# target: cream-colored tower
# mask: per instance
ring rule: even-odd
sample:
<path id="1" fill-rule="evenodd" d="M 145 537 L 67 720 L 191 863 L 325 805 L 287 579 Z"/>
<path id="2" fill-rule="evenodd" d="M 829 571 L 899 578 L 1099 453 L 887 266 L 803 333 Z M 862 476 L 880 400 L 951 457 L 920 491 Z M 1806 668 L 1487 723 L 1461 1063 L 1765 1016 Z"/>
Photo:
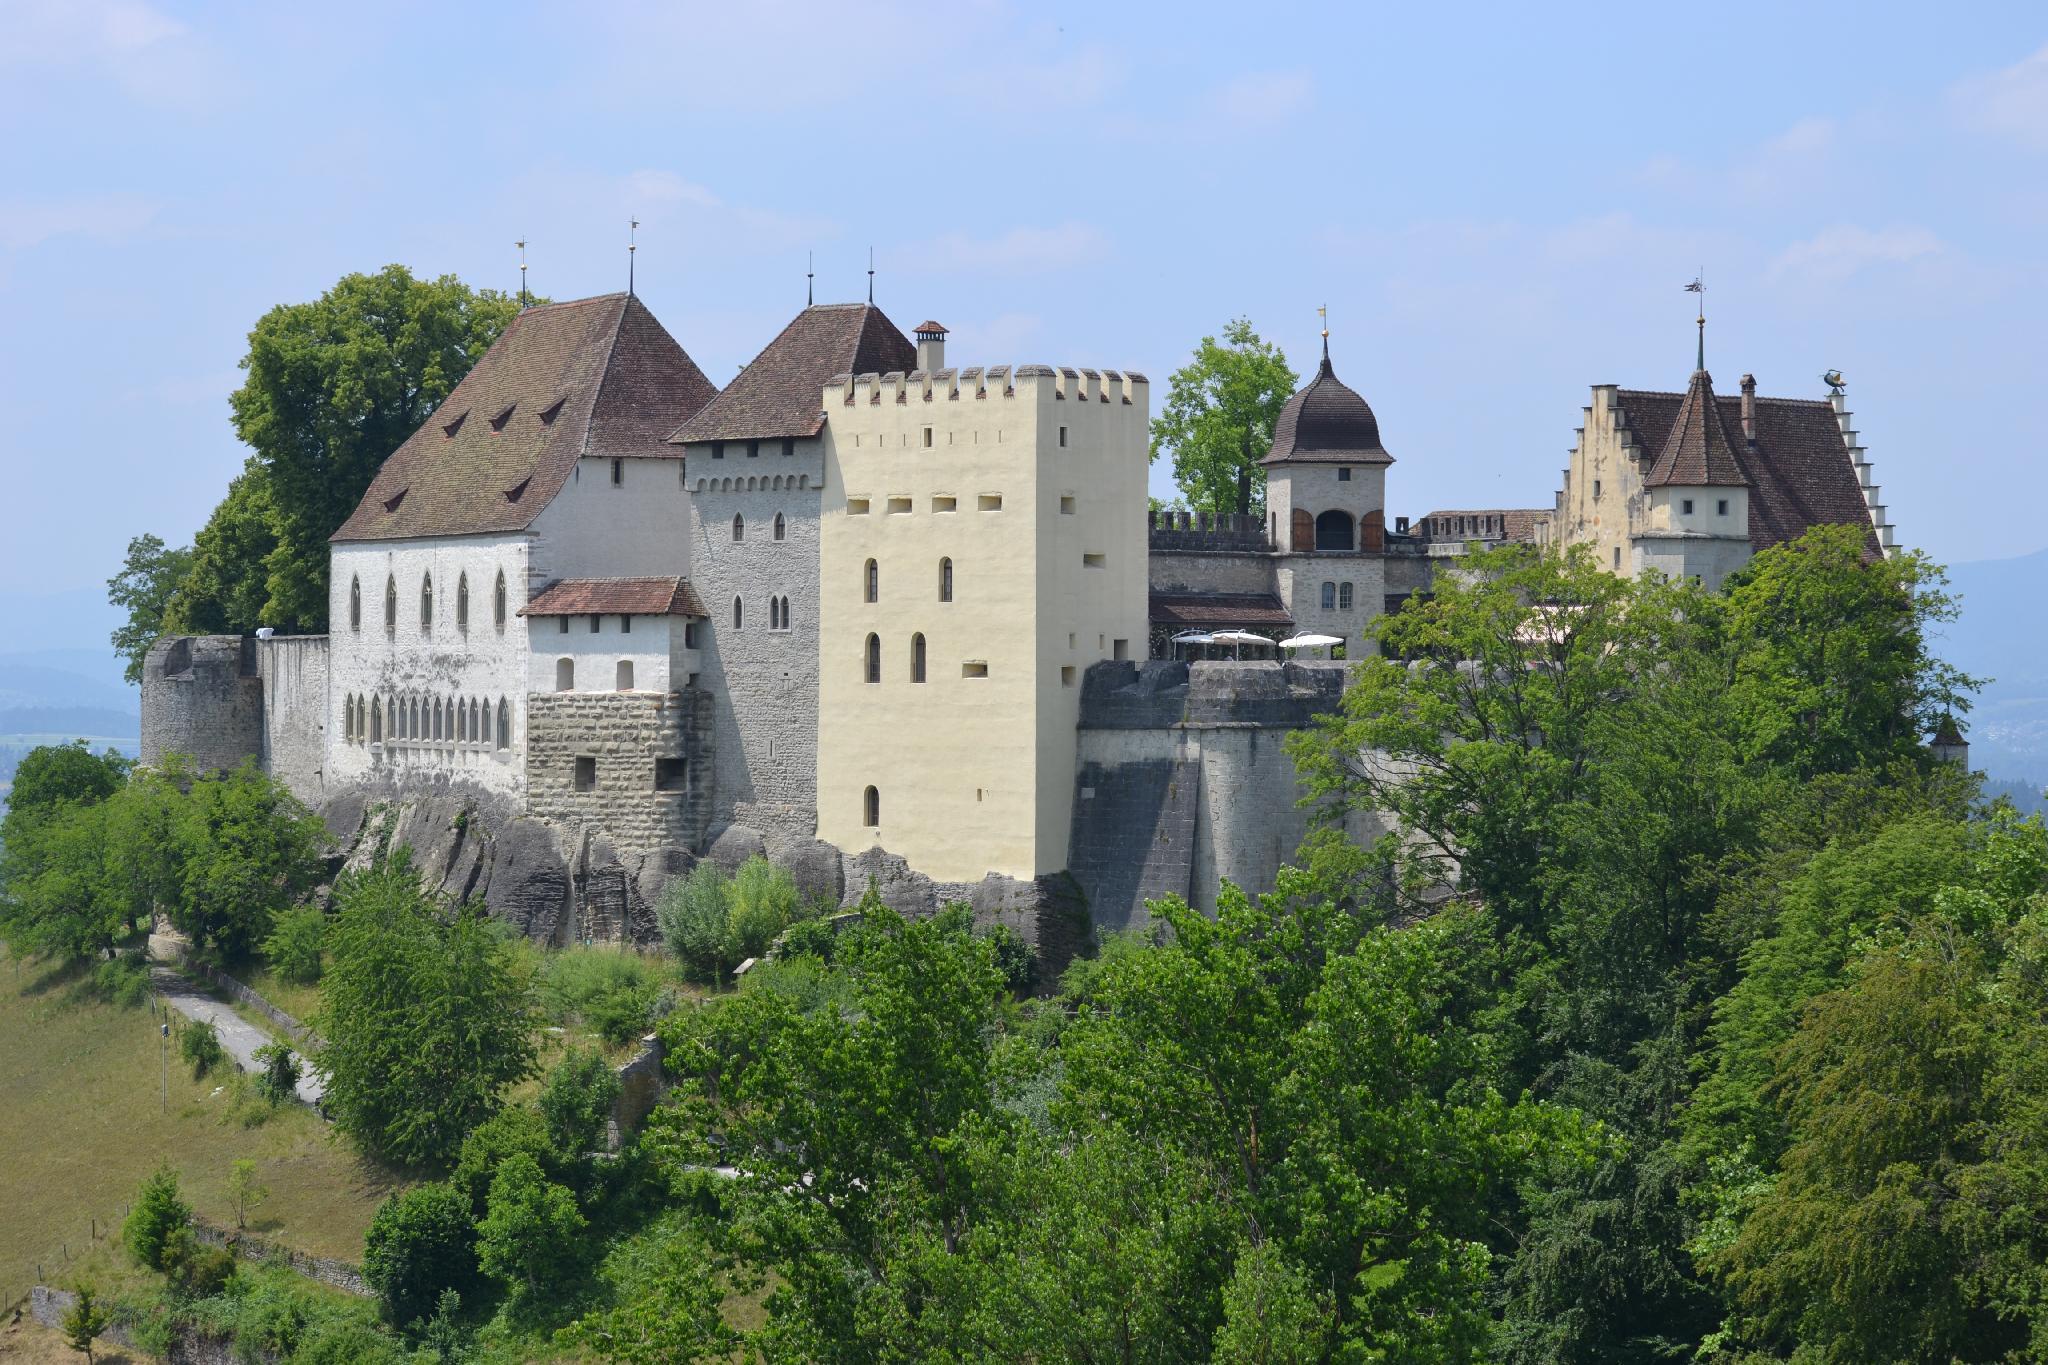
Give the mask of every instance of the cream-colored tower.
<path id="1" fill-rule="evenodd" d="M 1142 376 L 1036 366 L 835 377 L 823 390 L 825 485 L 820 531 L 818 837 L 848 850 L 879 846 L 940 881 L 973 881 L 989 873 L 1028 877 L 1064 869 L 1075 789 L 1076 730 L 1082 675 L 1099 659 L 1144 657 L 1147 622 L 1146 550 L 1148 386 Z"/>

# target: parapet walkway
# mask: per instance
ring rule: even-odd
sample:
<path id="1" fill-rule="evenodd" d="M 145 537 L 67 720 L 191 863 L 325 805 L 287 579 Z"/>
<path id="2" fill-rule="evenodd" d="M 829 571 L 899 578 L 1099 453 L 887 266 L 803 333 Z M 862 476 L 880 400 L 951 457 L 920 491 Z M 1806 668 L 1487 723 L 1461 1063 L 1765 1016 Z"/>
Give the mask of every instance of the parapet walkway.
<path id="1" fill-rule="evenodd" d="M 277 1038 L 247 1021 L 228 1005 L 212 997 L 205 990 L 163 963 L 180 959 L 186 944 L 176 936 L 153 933 L 150 938 L 152 984 L 165 1004 L 192 1021 L 212 1023 L 224 1049 L 244 1072 L 259 1072 L 262 1066 L 254 1056 L 259 1049 L 280 1042 L 296 1047 L 287 1040 Z M 317 1109 L 324 1096 L 324 1083 L 301 1052 L 299 1056 L 302 1073 L 296 1087 L 298 1100 Z"/>

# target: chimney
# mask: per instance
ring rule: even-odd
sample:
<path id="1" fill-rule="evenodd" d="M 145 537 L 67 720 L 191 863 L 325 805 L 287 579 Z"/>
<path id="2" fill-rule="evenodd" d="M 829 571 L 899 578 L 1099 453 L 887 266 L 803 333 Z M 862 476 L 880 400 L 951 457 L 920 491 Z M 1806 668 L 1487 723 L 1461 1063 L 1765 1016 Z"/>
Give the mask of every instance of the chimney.
<path id="1" fill-rule="evenodd" d="M 927 320 L 915 330 L 917 349 L 917 368 L 929 375 L 945 367 L 945 341 L 947 329 L 934 321 Z"/>
<path id="2" fill-rule="evenodd" d="M 1741 420 L 1744 438 L 1749 445 L 1754 446 L 1756 441 L 1755 408 L 1756 383 L 1753 374 L 1745 373 L 1741 378 L 1740 384 L 1741 400 Z"/>

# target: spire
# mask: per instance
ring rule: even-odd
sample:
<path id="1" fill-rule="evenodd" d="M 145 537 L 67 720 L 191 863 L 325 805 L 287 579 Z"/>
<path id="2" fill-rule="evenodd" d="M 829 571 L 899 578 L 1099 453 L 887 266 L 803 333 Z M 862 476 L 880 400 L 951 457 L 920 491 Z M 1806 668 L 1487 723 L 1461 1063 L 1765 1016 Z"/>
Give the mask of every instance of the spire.
<path id="1" fill-rule="evenodd" d="M 1699 296 L 1699 309 L 1697 320 L 1698 335 L 1695 371 L 1701 372 L 1705 371 L 1704 356 L 1704 289 L 1702 268 L 1693 281 L 1686 286 L 1686 290 Z"/>
<path id="2" fill-rule="evenodd" d="M 1317 311 L 1322 324 L 1321 329 L 1322 353 L 1322 369 L 1326 372 L 1330 370 L 1329 342 L 1330 335 L 1327 318 L 1327 305 L 1321 305 Z"/>
<path id="3" fill-rule="evenodd" d="M 629 222 L 629 284 L 628 293 L 630 297 L 635 291 L 635 273 L 634 268 L 637 249 L 637 218 L 631 218 Z"/>
<path id="4" fill-rule="evenodd" d="M 870 251 L 870 263 L 867 271 L 868 281 L 868 304 L 874 304 L 874 278 L 875 274 L 874 263 L 874 249 L 871 244 Z"/>
<path id="5" fill-rule="evenodd" d="M 527 263 L 525 257 L 526 240 L 522 238 L 515 242 L 515 246 L 519 249 L 520 255 L 519 269 L 520 273 L 519 301 L 522 311 L 527 305 Z"/>
<path id="6" fill-rule="evenodd" d="M 1645 479 L 1646 486 L 1723 487 L 1747 486 L 1751 483 L 1729 436 L 1707 371 L 1702 367 L 1694 372 L 1670 432 Z"/>
<path id="7" fill-rule="evenodd" d="M 806 307 L 814 306 L 814 253 L 807 251 L 807 294 Z"/>

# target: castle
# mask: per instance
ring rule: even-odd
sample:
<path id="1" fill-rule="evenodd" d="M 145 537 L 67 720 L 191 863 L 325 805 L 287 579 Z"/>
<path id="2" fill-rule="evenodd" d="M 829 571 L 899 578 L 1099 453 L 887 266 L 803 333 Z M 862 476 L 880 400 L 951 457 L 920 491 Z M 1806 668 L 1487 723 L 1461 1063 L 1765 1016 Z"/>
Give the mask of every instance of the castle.
<path id="1" fill-rule="evenodd" d="M 1614 571 L 1684 573 L 1716 585 L 1755 550 L 1822 520 L 1863 522 L 1878 553 L 1892 537 L 1839 393 L 1827 402 L 1715 397 L 1703 364 L 1682 396 L 1598 386 L 1554 507 L 1441 510 L 1387 522 L 1388 453 L 1370 404 L 1336 377 L 1326 335 L 1317 375 L 1283 409 L 1266 458 L 1266 514 L 1217 517 L 1147 511 L 1149 381 L 1129 370 L 947 362 L 947 329 L 928 320 L 909 339 L 872 303 L 807 306 L 721 391 L 631 293 L 525 309 L 422 428 L 389 457 L 331 544 L 331 634 L 318 638 L 167 637 L 150 652 L 144 686 L 143 760 L 178 751 L 212 767 L 254 756 L 347 836 L 370 802 L 410 804 L 424 837 L 455 829 L 435 876 L 508 907 L 539 936 L 644 936 L 660 883 L 698 857 L 775 856 L 819 895 L 850 901 L 872 884 L 910 911 L 961 898 L 1041 944 L 1141 918 L 1145 900 L 1173 891 L 1206 906 L 1220 877 L 1263 889 L 1299 844 L 1306 818 L 1281 740 L 1341 695 L 1343 662 L 1175 661 L 1176 639 L 1223 629 L 1327 634 L 1363 650 L 1371 620 L 1430 588 L 1473 542 L 1586 543 Z M 464 844 L 471 811 L 488 834 Z"/>

